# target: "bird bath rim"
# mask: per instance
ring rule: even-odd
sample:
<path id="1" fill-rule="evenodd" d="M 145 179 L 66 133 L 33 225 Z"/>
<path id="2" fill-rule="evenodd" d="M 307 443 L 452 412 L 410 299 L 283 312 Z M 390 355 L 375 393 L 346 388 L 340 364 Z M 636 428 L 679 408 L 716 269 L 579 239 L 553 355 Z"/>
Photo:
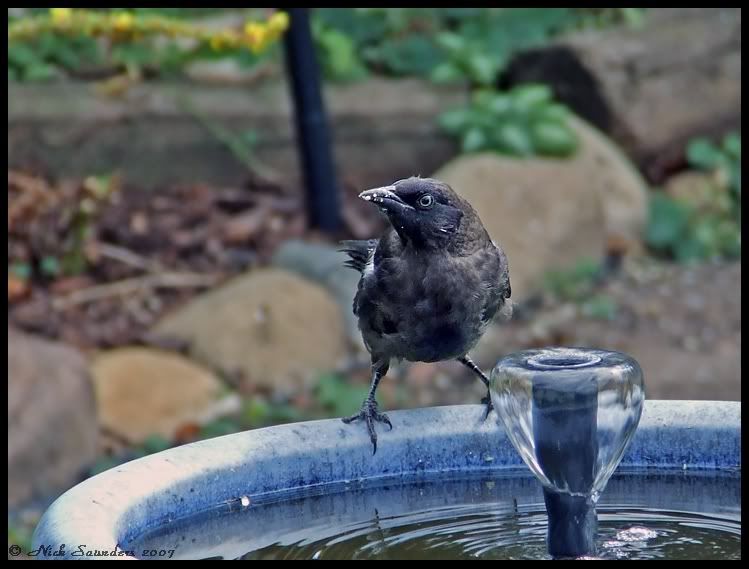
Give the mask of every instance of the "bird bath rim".
<path id="1" fill-rule="evenodd" d="M 318 486 L 347 481 L 395 476 L 521 469 L 527 469 L 493 414 L 482 424 L 482 405 L 461 405 L 390 412 L 394 430 L 381 434 L 381 450 L 373 457 L 366 429 L 349 428 L 339 418 L 281 425 L 219 437 L 177 447 L 123 464 L 80 483 L 57 499 L 43 516 L 33 535 L 33 550 L 45 546 L 56 552 L 61 544 L 66 544 L 64 558 L 91 559 L 72 555 L 78 545 L 84 544 L 86 551 L 110 552 L 148 528 L 205 510 L 222 502 L 235 500 L 241 503 L 295 488 Z M 641 423 L 619 468 L 740 470 L 741 402 L 701 401 L 650 401 L 645 402 Z"/>

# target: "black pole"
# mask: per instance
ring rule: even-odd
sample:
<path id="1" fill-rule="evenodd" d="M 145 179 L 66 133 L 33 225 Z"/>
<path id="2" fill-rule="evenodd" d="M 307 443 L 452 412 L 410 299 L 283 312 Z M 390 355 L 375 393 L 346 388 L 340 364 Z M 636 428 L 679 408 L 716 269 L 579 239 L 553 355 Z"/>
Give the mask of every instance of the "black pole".
<path id="1" fill-rule="evenodd" d="M 290 18 L 290 26 L 284 38 L 287 70 L 290 78 L 297 134 L 307 191 L 307 208 L 311 225 L 331 233 L 337 231 L 341 226 L 341 220 L 338 195 L 329 129 L 321 92 L 319 69 L 316 61 L 310 26 L 308 8 L 292 8 L 287 10 Z"/>
<path id="2" fill-rule="evenodd" d="M 544 495 L 548 518 L 547 544 L 550 555 L 556 558 L 571 558 L 594 554 L 596 550 L 597 516 L 590 492 L 595 478 L 598 453 L 597 430 L 597 380 L 594 373 L 578 371 L 575 377 L 562 379 L 551 375 L 539 375 L 533 383 L 533 427 L 538 463 L 549 480 L 555 487 L 567 490 L 559 492 L 544 487 Z"/>

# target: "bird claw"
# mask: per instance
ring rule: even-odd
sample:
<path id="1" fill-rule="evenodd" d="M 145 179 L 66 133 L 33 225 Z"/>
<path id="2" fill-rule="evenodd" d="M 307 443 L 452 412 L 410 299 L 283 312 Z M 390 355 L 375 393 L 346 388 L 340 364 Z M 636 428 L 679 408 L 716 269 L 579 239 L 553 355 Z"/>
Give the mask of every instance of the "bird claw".
<path id="1" fill-rule="evenodd" d="M 489 415 L 494 408 L 489 391 L 487 395 L 481 399 L 481 403 L 485 405 L 485 411 L 482 420 L 483 423 L 487 420 Z"/>
<path id="2" fill-rule="evenodd" d="M 360 412 L 348 417 L 342 418 L 342 421 L 347 424 L 357 420 L 363 419 L 365 421 L 373 448 L 373 455 L 377 453 L 377 435 L 374 426 L 375 421 L 387 424 L 390 430 L 393 428 L 390 420 L 386 414 L 378 412 L 377 402 L 374 400 L 366 400 L 362 406 Z"/>

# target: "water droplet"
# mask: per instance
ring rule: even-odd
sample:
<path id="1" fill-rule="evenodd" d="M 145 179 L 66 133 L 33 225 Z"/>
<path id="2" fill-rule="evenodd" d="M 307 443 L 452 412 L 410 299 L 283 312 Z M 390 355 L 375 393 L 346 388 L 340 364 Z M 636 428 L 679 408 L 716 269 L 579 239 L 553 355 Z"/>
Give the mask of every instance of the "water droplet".
<path id="1" fill-rule="evenodd" d="M 626 530 L 622 530 L 616 534 L 616 539 L 623 542 L 640 542 L 649 540 L 658 537 L 658 533 L 655 531 L 648 528 L 635 526 Z"/>

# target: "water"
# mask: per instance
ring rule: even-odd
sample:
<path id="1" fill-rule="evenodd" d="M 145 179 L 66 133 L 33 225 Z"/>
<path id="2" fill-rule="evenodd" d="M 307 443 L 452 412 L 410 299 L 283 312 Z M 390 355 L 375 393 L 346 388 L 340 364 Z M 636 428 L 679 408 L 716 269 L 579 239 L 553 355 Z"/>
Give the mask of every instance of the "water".
<path id="1" fill-rule="evenodd" d="M 173 558 L 192 559 L 546 559 L 546 516 L 540 484 L 526 471 L 509 474 L 496 471 L 450 478 L 433 476 L 427 480 L 383 479 L 264 497 L 242 497 L 207 512 L 154 529 L 121 546 L 138 554 L 144 550 L 174 550 Z M 599 518 L 598 557 L 613 559 L 740 559 L 740 472 L 677 471 L 652 473 L 634 471 L 613 476 L 597 507 Z"/>
<path id="2" fill-rule="evenodd" d="M 492 371 L 492 400 L 509 438 L 525 462 L 542 484 L 552 491 L 581 496 L 591 496 L 594 503 L 618 465 L 638 425 L 644 400 L 643 374 L 636 361 L 622 353 L 592 349 L 562 348 L 546 348 L 515 353 L 502 359 Z"/>

